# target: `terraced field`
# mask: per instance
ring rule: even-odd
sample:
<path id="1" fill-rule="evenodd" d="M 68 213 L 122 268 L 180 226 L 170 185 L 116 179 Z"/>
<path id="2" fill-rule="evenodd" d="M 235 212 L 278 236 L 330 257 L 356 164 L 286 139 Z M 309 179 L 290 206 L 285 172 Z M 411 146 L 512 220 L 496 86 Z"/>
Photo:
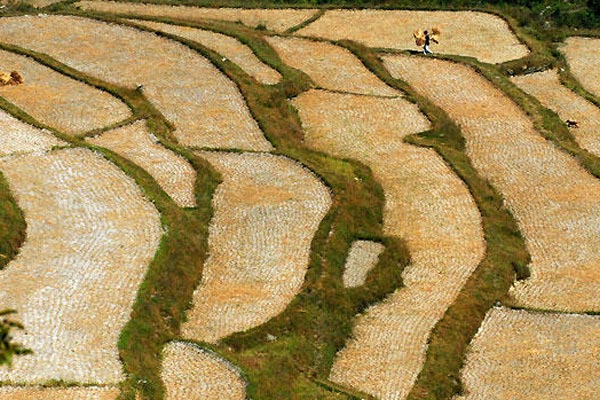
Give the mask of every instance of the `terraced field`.
<path id="1" fill-rule="evenodd" d="M 0 399 L 114 400 L 245 399 L 451 399 L 456 400 L 593 399 L 600 381 L 600 271 L 600 110 L 597 39 L 573 35 L 558 47 L 565 57 L 510 19 L 480 11 L 204 7 L 100 1 L 62 2 L 29 15 L 31 7 L 12 4 L 0 8 L 0 71 L 20 71 L 24 84 L 0 86 L 0 239 L 11 243 L 11 253 L 1 254 L 0 309 L 16 308 L 15 318 L 25 329 L 13 329 L 14 339 L 33 353 L 13 356 L 12 366 L 0 366 Z M 423 56 L 412 35 L 414 30 L 435 27 L 443 31 L 433 56 Z M 54 1 L 36 0 L 28 3 L 41 8 Z M 568 130 L 559 120 L 579 123 Z"/>

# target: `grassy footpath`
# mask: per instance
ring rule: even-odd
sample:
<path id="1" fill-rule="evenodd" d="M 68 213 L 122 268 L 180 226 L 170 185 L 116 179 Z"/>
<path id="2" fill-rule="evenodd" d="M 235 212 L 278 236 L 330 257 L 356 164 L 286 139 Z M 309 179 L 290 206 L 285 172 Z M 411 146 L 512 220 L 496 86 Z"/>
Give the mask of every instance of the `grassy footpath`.
<path id="1" fill-rule="evenodd" d="M 248 382 L 248 397 L 260 399 L 351 398 L 371 398 L 366 395 L 340 388 L 326 381 L 335 355 L 350 334 L 355 315 L 371 304 L 379 301 L 401 285 L 401 270 L 408 262 L 408 252 L 403 242 L 382 236 L 382 213 L 384 198 L 382 188 L 373 178 L 370 170 L 356 161 L 344 161 L 305 148 L 302 141 L 303 135 L 299 119 L 286 100 L 310 88 L 310 82 L 306 75 L 284 65 L 262 37 L 262 33 L 236 24 L 218 23 L 200 25 L 187 22 L 186 26 L 198 26 L 234 36 L 249 46 L 259 57 L 282 73 L 282 82 L 273 86 L 260 85 L 238 67 L 201 45 L 171 35 L 158 33 L 168 38 L 179 41 L 203 55 L 237 84 L 245 98 L 252 114 L 278 153 L 299 161 L 320 176 L 333 192 L 333 205 L 321 224 L 312 243 L 309 267 L 302 291 L 282 313 L 263 325 L 243 333 L 232 335 L 213 348 L 242 369 Z M 346 255 L 352 241 L 358 239 L 369 239 L 383 242 L 387 247 L 363 288 L 345 289 L 341 280 Z"/>
<path id="2" fill-rule="evenodd" d="M 462 289 L 453 305 L 449 307 L 444 316 L 437 324 L 431 334 L 425 364 L 408 399 L 448 399 L 460 391 L 460 372 L 467 347 L 490 308 L 505 297 L 515 278 L 524 278 L 528 276 L 527 265 L 529 261 L 529 256 L 515 220 L 503 204 L 502 197 L 489 183 L 477 174 L 465 152 L 465 142 L 459 128 L 443 111 L 421 96 L 405 83 L 391 77 L 375 54 L 365 47 L 349 41 L 339 42 L 360 58 L 367 67 L 385 82 L 407 93 L 409 100 L 416 102 L 432 122 L 432 129 L 426 133 L 410 136 L 406 140 L 410 143 L 435 149 L 467 185 L 481 213 L 484 233 L 487 246 L 485 257 Z"/>

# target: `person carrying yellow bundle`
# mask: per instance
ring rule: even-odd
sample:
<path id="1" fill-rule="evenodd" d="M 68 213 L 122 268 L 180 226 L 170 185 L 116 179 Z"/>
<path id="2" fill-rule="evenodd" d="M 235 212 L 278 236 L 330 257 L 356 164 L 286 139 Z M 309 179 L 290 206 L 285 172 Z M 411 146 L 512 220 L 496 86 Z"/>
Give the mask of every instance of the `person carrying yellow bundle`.
<path id="1" fill-rule="evenodd" d="M 438 39 L 442 32 L 437 28 L 433 27 L 430 34 L 427 30 L 422 31 L 418 30 L 413 32 L 413 37 L 415 38 L 415 42 L 417 46 L 423 46 L 423 52 L 425 55 L 430 54 L 434 54 L 429 47 L 431 41 L 437 44 L 439 43 Z"/>

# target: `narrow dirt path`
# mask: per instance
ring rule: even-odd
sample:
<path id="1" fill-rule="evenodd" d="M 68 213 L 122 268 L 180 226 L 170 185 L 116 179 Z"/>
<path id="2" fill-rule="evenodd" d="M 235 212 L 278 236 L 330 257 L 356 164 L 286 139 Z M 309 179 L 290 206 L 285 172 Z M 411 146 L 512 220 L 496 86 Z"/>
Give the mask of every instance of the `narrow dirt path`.
<path id="1" fill-rule="evenodd" d="M 338 354 L 329 378 L 338 383 L 353 387 L 383 399 L 401 399 L 407 396 L 424 362 L 429 334 L 482 258 L 485 248 L 479 212 L 466 186 L 433 150 L 416 147 L 403 142 L 404 136 L 429 129 L 429 123 L 414 105 L 401 98 L 389 99 L 315 91 L 311 91 L 301 95 L 292 102 L 299 112 L 306 134 L 307 145 L 336 156 L 354 158 L 369 166 L 385 191 L 384 230 L 386 235 L 398 236 L 407 240 L 413 263 L 404 270 L 403 276 L 405 287 L 398 290 L 384 301 L 371 307 L 356 320 L 352 338 Z"/>
<path id="2" fill-rule="evenodd" d="M 244 100 L 235 84 L 205 59 L 185 46 L 150 33 L 119 25 L 109 24 L 85 18 L 65 16 L 25 16 L 0 19 L 0 35 L 3 41 L 49 55 L 79 71 L 115 84 L 135 88 L 141 85 L 141 89 L 148 98 L 176 127 L 174 135 L 184 146 L 237 148 L 251 150 L 269 150 L 273 147 L 264 137 L 257 124 L 250 114 Z"/>
<path id="3" fill-rule="evenodd" d="M 587 172 L 573 159 L 542 138 L 524 112 L 498 89 L 470 68 L 451 62 L 422 57 L 400 56 L 384 56 L 385 65 L 394 76 L 404 80 L 443 109 L 460 125 L 467 144 L 467 153 L 482 176 L 490 180 L 503 195 L 507 205 L 516 217 L 532 258 L 530 279 L 516 282 L 510 292 L 517 304 L 526 307 L 567 311 L 600 311 L 600 297 L 596 295 L 600 287 L 600 270 L 596 267 L 600 262 L 600 182 Z"/>
<path id="4" fill-rule="evenodd" d="M 224 181 L 217 189 L 213 198 L 214 216 L 209 227 L 209 256 L 205 264 L 201 283 L 194 293 L 194 303 L 182 328 L 182 337 L 209 342 L 214 342 L 235 332 L 244 331 L 265 322 L 282 311 L 301 289 L 308 266 L 311 242 L 320 223 L 331 205 L 330 192 L 317 177 L 297 163 L 287 158 L 263 153 L 241 153 L 203 152 L 198 154 L 206 159 L 222 174 Z"/>
<path id="5" fill-rule="evenodd" d="M 535 97 L 546 107 L 556 112 L 563 121 L 570 120 L 577 121 L 579 126 L 570 130 L 578 143 L 581 147 L 600 157 L 600 108 L 578 95 L 561 84 L 556 69 L 522 76 L 516 76 L 510 79 L 524 91 Z"/>
<path id="6" fill-rule="evenodd" d="M 133 124 L 104 133 L 87 141 L 93 144 L 107 148 L 130 160 L 146 170 L 180 207 L 195 207 L 194 187 L 196 178 L 196 172 L 190 164 L 184 158 L 162 146 L 155 137 L 148 132 L 145 121 L 141 120 Z"/>
<path id="7" fill-rule="evenodd" d="M 19 357 L 10 369 L 0 369 L 0 380 L 14 383 L 35 384 L 56 380 L 86 384 L 118 384 L 123 378 L 117 345 L 121 329 L 127 321 L 140 284 L 159 244 L 162 232 L 159 214 L 152 204 L 143 196 L 134 181 L 99 155 L 84 149 L 66 149 L 0 158 L 0 168 L 25 215 L 27 223 L 27 238 L 17 257 L 0 272 L 0 303 L 2 307 L 17 309 L 26 331 L 15 334 L 16 341 L 33 350 L 33 354 Z"/>
<path id="8" fill-rule="evenodd" d="M 165 400 L 242 400 L 246 398 L 245 384 L 239 371 L 229 363 L 219 357 L 215 354 L 190 343 L 174 341 L 169 343 L 164 347 L 161 376 L 166 388 Z"/>

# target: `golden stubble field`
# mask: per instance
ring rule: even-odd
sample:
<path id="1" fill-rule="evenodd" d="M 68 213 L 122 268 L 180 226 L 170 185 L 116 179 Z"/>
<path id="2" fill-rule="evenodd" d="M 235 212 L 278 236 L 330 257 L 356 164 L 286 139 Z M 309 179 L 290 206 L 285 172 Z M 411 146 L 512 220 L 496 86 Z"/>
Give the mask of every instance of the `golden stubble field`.
<path id="1" fill-rule="evenodd" d="M 500 16 L 478 12 L 355 10 L 201 8 L 82 0 L 77 8 L 127 15 L 127 19 L 108 23 L 79 16 L 43 15 L 0 18 L 1 41 L 45 54 L 93 78 L 138 91 L 174 125 L 175 144 L 165 148 L 144 116 L 118 127 L 110 126 L 132 115 L 119 99 L 16 54 L 0 50 L 0 69 L 23 71 L 25 85 L 0 87 L 0 95 L 41 122 L 65 134 L 59 139 L 0 110 L 0 169 L 27 222 L 27 237 L 17 257 L 0 272 L 0 306 L 15 307 L 27 329 L 16 337 L 35 354 L 16 358 L 12 369 L 0 368 L 0 399 L 106 400 L 120 398 L 124 380 L 132 379 L 118 347 L 119 336 L 161 242 L 168 234 L 158 209 L 146 195 L 147 190 L 97 151 L 86 149 L 68 136 L 104 127 L 84 142 L 112 150 L 147 172 L 184 212 L 193 212 L 204 187 L 194 186 L 201 173 L 191 154 L 212 167 L 222 178 L 211 200 L 214 215 L 206 226 L 208 254 L 181 328 L 155 355 L 166 399 L 245 399 L 257 384 L 252 367 L 261 365 L 275 336 L 267 335 L 244 369 L 232 363 L 235 346 L 223 345 L 232 334 L 260 327 L 283 312 L 304 288 L 316 231 L 337 199 L 325 179 L 268 142 L 240 89 L 240 85 L 191 48 L 173 40 L 123 24 L 136 24 L 201 44 L 234 63 L 254 79 L 252 85 L 286 85 L 283 68 L 270 66 L 242 40 L 207 30 L 132 18 L 159 17 L 211 24 L 214 19 L 255 29 L 288 66 L 301 70 L 314 82 L 311 88 L 288 98 L 291 115 L 296 112 L 304 132 L 301 145 L 335 158 L 351 158 L 367 166 L 384 191 L 383 234 L 405 240 L 412 260 L 402 273 L 403 286 L 368 307 L 352 321 L 352 333 L 337 350 L 327 379 L 341 387 L 365 392 L 381 399 L 406 399 L 426 361 L 430 335 L 487 253 L 480 212 L 467 185 L 434 150 L 407 144 L 405 137 L 431 129 L 431 121 L 400 90 L 386 84 L 349 50 L 331 41 L 350 39 L 371 48 L 391 74 L 431 100 L 460 125 L 472 165 L 499 190 L 516 219 L 531 254 L 531 278 L 514 283 L 508 304 L 490 309 L 466 353 L 461 379 L 465 392 L 455 400 L 593 398 L 600 377 L 598 316 L 578 314 L 599 310 L 598 298 L 600 250 L 600 183 L 575 160 L 542 138 L 527 115 L 501 91 L 468 66 L 414 55 L 381 53 L 381 48 L 416 51 L 411 31 L 438 26 L 443 33 L 435 52 L 473 57 L 488 64 L 527 57 L 529 50 Z M 581 129 L 571 131 L 580 146 L 598 155 L 598 107 L 562 87 L 554 70 L 512 78 L 513 82 L 565 119 L 578 119 Z M 351 239 L 339 290 L 360 290 L 386 248 L 379 240 L 359 236 Z M 561 46 L 573 74 L 589 92 L 598 96 L 596 39 L 571 37 Z"/>

